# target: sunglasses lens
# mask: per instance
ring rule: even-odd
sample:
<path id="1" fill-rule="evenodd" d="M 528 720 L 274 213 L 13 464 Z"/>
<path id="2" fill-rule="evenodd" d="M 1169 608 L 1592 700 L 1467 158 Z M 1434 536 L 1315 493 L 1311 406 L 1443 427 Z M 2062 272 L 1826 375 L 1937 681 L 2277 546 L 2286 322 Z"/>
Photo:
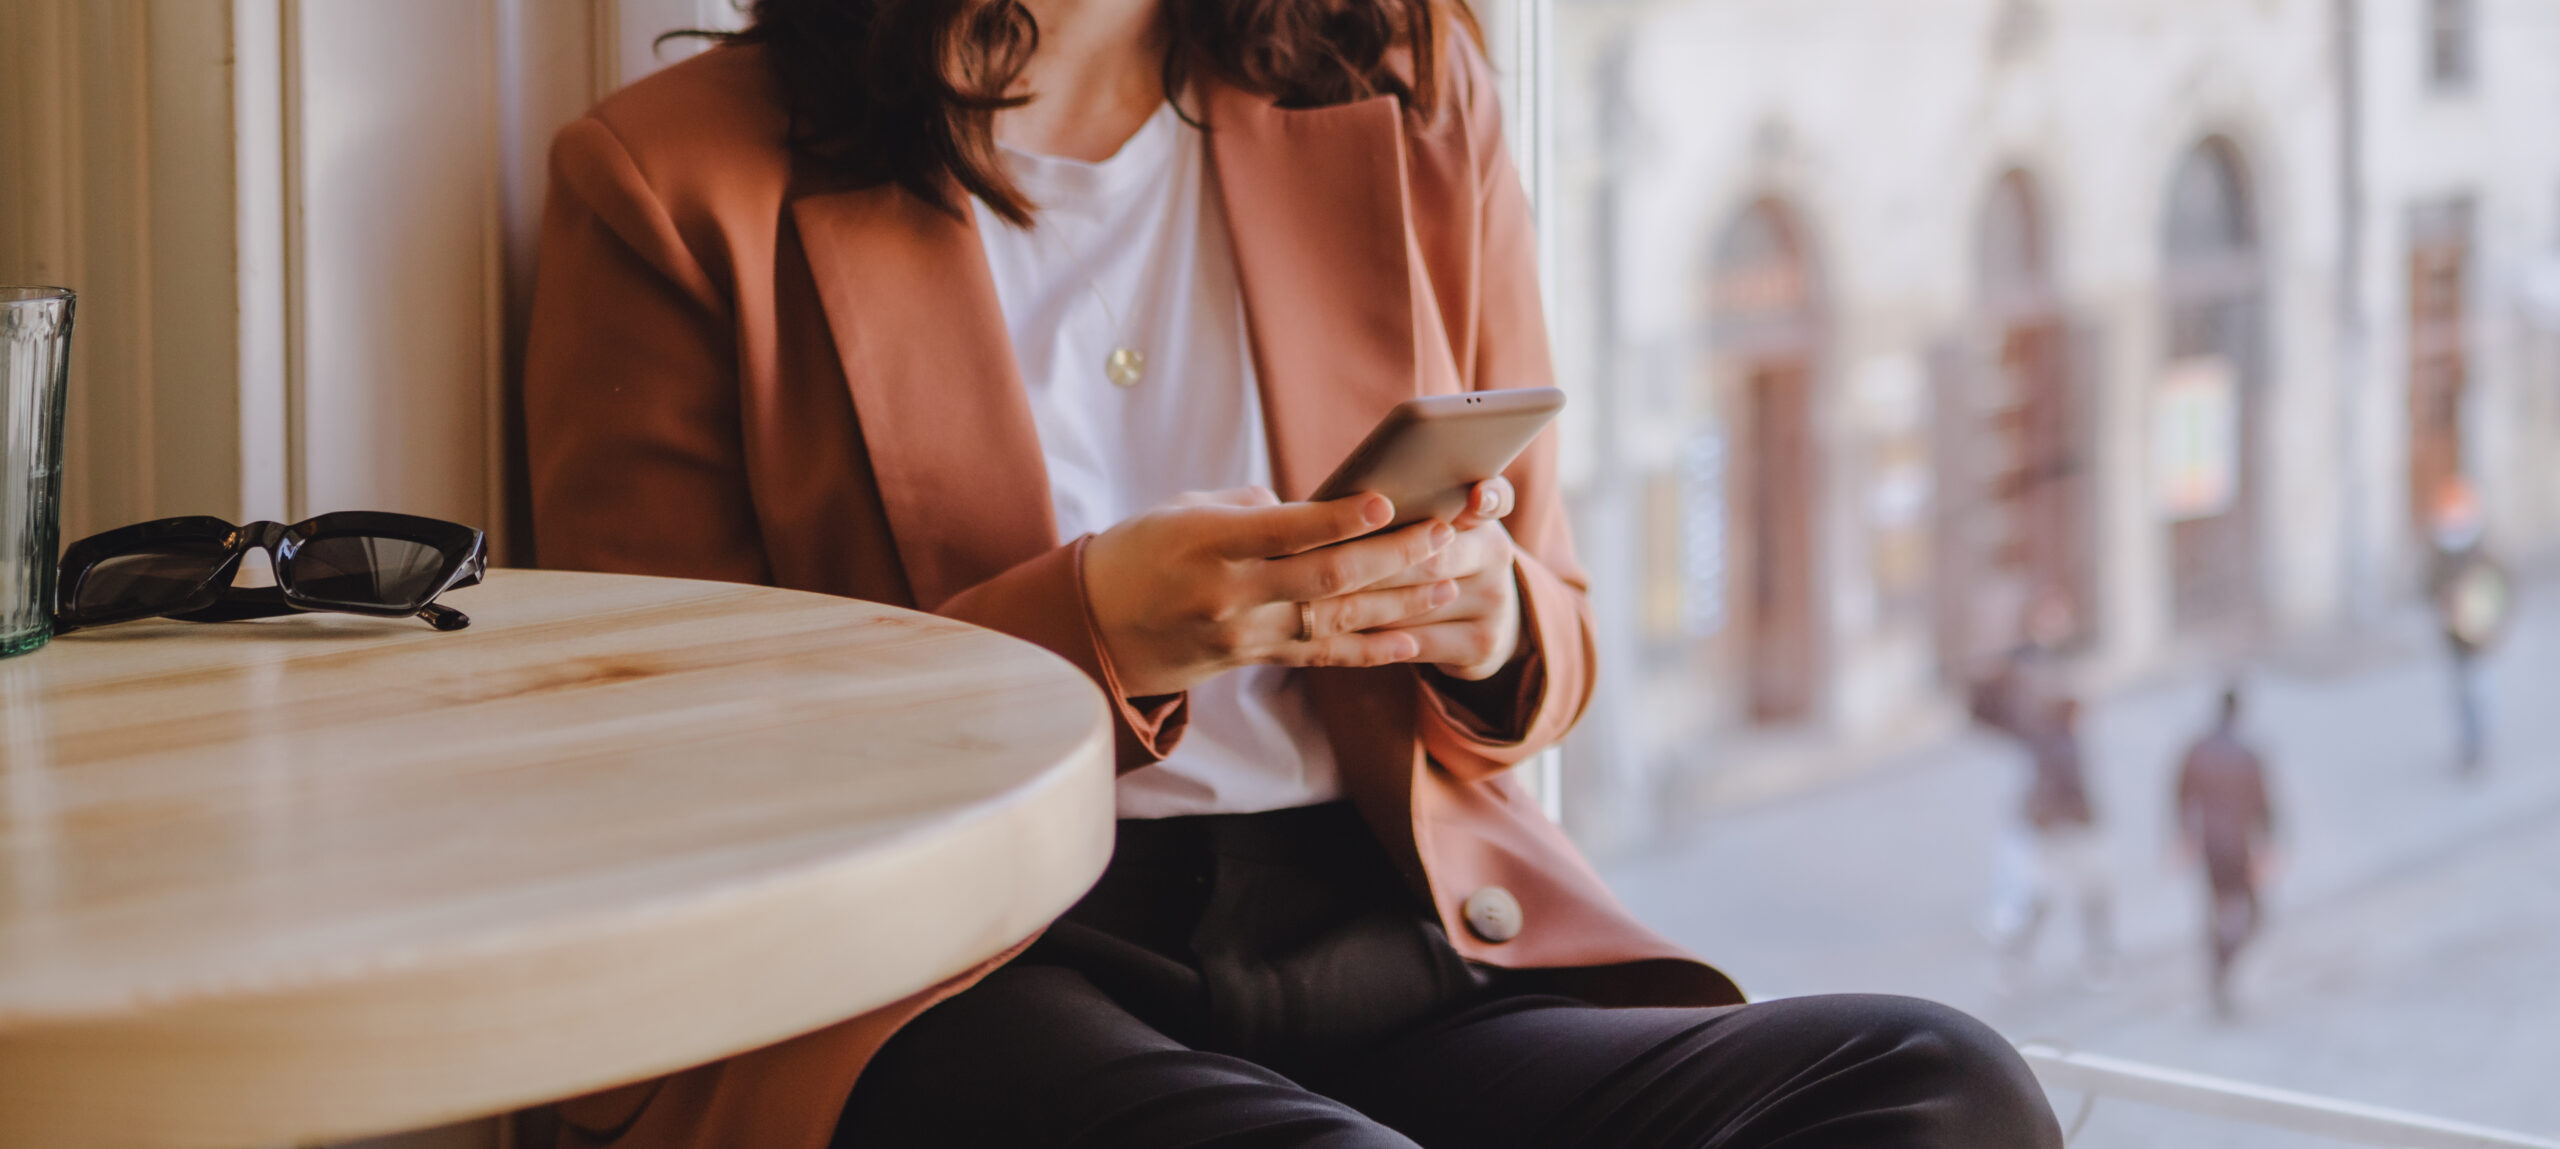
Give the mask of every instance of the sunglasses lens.
<path id="1" fill-rule="evenodd" d="M 420 606 L 435 589 L 448 561 L 437 547 L 409 540 L 376 536 L 334 536 L 310 540 L 297 549 L 293 562 L 292 590 L 300 597 L 317 602 L 359 606 Z"/>
<path id="2" fill-rule="evenodd" d="M 74 611 L 87 615 L 110 615 L 157 611 L 183 603 L 209 580 L 231 556 L 230 548 L 215 542 L 174 541 L 155 544 L 149 549 L 111 556 L 92 565 L 81 579 L 71 599 Z"/>

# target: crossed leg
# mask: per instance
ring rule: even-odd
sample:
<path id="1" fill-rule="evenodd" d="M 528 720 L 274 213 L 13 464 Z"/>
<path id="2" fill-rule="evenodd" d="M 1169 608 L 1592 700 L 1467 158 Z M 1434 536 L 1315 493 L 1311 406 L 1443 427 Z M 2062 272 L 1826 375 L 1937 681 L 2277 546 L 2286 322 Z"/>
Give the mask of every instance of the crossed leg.
<path id="1" fill-rule="evenodd" d="M 2058 1148 L 2060 1131 L 2029 1071 L 1997 1034 L 1962 1013 L 1915 999 L 1861 995 L 1802 998 L 1727 1008 L 1604 1010 L 1562 997 L 1501 998 L 1291 1077 L 1241 1058 L 1188 1048 L 1134 1019 L 1075 971 L 1037 965 L 1009 967 L 917 1020 L 885 1048 L 854 1091 L 836 1135 L 837 1147 L 973 1146 L 1076 1149 L 1482 1149 L 1579 1146 L 1635 1149 Z"/>

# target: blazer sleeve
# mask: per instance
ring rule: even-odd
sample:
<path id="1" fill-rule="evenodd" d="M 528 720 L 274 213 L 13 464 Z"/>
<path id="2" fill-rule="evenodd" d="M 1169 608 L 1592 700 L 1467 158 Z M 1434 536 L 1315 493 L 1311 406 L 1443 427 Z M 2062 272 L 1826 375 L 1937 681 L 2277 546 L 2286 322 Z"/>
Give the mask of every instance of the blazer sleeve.
<path id="1" fill-rule="evenodd" d="M 1084 670 L 1101 687 L 1115 714 L 1115 768 L 1121 774 L 1160 761 L 1177 745 L 1190 717 L 1186 693 L 1132 699 L 1123 688 L 1091 611 L 1083 574 L 1083 551 L 1091 539 L 1088 534 L 967 589 L 935 608 L 937 613 L 1013 635 L 1049 649 Z"/>
<path id="2" fill-rule="evenodd" d="M 1558 743 L 1588 707 L 1596 661 L 1586 575 L 1575 557 L 1557 481 L 1558 432 L 1550 428 L 1506 472 L 1519 498 L 1514 512 L 1504 521 L 1518 552 L 1515 569 L 1522 610 L 1520 652 L 1500 678 L 1517 686 L 1489 714 L 1468 708 L 1424 673 L 1422 738 L 1431 757 L 1452 774 L 1470 780 L 1490 777 Z M 1472 388 L 1549 385 L 1555 378 L 1538 286 L 1535 233 L 1526 193 L 1505 142 L 1497 95 L 1487 63 L 1464 37 L 1454 37 L 1451 58 L 1458 121 L 1473 159 L 1479 312 L 1471 347 L 1458 348 L 1461 363 L 1472 362 Z"/>
<path id="3" fill-rule="evenodd" d="M 609 125 L 589 117 L 564 128 L 554 145 L 524 383 L 524 404 L 536 546 L 541 563 L 554 567 L 767 584 L 774 582 L 747 478 L 735 322 L 729 298 L 694 254 L 677 222 Z M 1124 772 L 1162 759 L 1179 740 L 1189 713 L 1184 694 L 1133 700 L 1125 695 L 1091 618 L 1081 574 L 1081 538 L 1029 560 L 932 607 L 934 612 L 1029 640 L 1071 661 L 1101 685 L 1114 709 L 1118 766 Z"/>

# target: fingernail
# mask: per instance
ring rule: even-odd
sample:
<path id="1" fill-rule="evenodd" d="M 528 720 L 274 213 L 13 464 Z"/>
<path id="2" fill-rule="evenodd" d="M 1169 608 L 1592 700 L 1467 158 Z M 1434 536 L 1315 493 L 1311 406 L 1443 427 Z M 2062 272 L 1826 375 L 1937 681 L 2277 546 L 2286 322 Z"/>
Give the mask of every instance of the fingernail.
<path id="1" fill-rule="evenodd" d="M 1495 492 L 1489 489 L 1480 489 L 1477 498 L 1478 507 L 1481 512 L 1490 513 L 1496 509 L 1499 501 Z"/>
<path id="2" fill-rule="evenodd" d="M 1452 527 L 1445 523 L 1435 523 L 1430 533 L 1430 544 L 1434 550 L 1445 548 L 1453 541 L 1456 533 Z"/>
<path id="3" fill-rule="evenodd" d="M 1444 581 L 1434 585 L 1429 599 L 1434 607 L 1444 605 L 1457 598 L 1458 588 L 1454 581 Z"/>
<path id="4" fill-rule="evenodd" d="M 1408 636 L 1401 639 L 1398 645 L 1399 652 L 1397 656 L 1399 661 L 1414 659 L 1420 654 L 1420 648 L 1418 640 Z"/>
<path id="5" fill-rule="evenodd" d="M 1371 526 L 1384 525 L 1392 519 L 1393 509 L 1391 501 L 1382 496 L 1370 498 L 1362 507 L 1362 518 L 1364 523 Z"/>

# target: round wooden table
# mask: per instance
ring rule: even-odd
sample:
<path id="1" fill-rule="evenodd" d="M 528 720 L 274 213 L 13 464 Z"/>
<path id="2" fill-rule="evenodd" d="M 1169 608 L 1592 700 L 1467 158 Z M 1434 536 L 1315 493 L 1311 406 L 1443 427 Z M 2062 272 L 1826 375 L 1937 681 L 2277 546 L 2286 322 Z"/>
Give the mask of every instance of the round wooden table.
<path id="1" fill-rule="evenodd" d="M 66 635 L 0 672 L 0 1145 L 242 1146 L 353 1137 L 492 1112 L 670 1071 L 815 1029 L 905 996 L 994 955 L 1063 912 L 1101 872 L 1112 845 L 1112 739 L 1101 695 L 1078 670 L 1030 644 L 934 616 L 813 594 L 681 580 L 507 570 L 446 600 L 474 617 L 469 630 L 439 634 L 419 621 L 312 615 L 242 624 L 137 623 Z"/>

